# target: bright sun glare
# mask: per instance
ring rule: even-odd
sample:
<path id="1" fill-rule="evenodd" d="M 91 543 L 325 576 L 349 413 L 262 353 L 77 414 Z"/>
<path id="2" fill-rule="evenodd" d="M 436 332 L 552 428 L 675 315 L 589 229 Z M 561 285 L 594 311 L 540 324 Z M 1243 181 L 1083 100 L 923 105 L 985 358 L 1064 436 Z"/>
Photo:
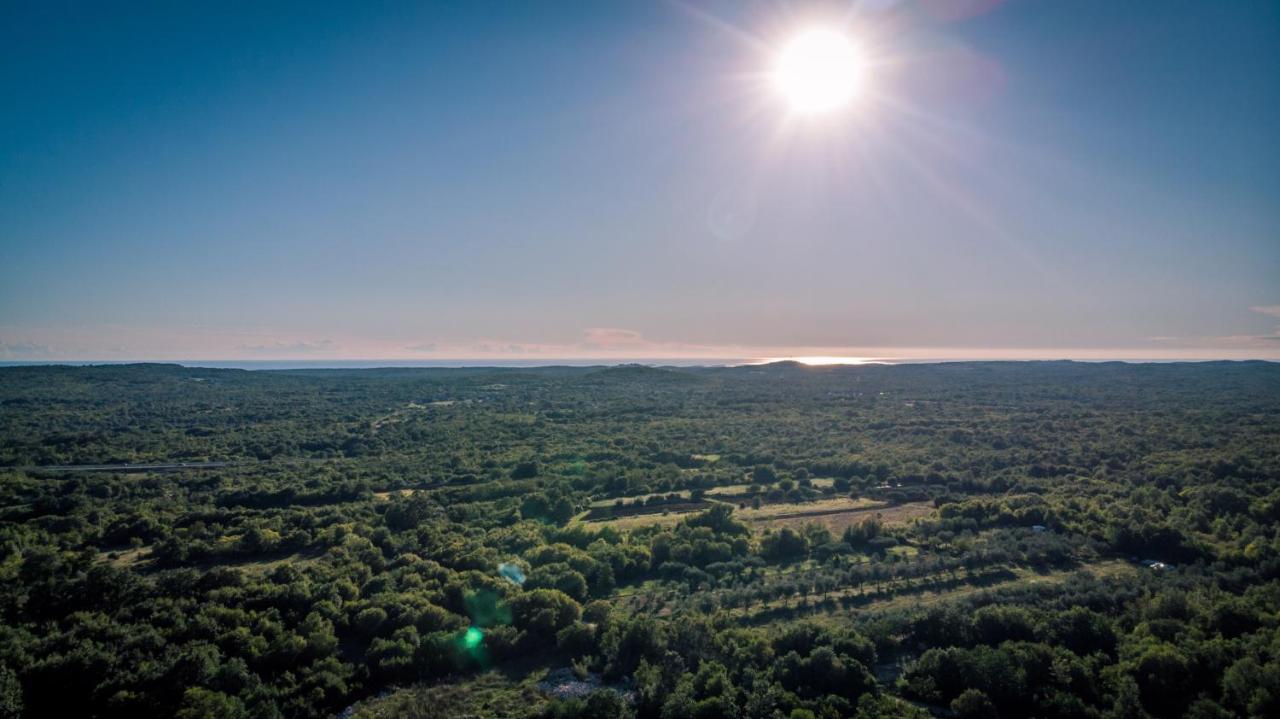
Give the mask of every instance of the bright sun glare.
<path id="1" fill-rule="evenodd" d="M 862 84 L 863 62 L 857 46 L 846 35 L 827 29 L 811 29 L 793 38 L 781 52 L 774 67 L 773 78 L 777 87 L 786 98 L 795 112 L 803 114 L 817 114 L 833 111 L 846 106 L 857 94 Z"/>

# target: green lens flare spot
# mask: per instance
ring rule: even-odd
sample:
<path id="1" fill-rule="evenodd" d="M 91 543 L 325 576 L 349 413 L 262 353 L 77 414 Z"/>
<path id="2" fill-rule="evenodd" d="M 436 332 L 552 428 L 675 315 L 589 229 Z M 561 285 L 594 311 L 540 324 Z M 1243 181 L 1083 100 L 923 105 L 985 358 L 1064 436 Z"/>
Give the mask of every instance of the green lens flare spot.
<path id="1" fill-rule="evenodd" d="M 481 644 L 483 637 L 483 631 L 477 627 L 472 626 L 466 630 L 463 636 L 463 645 L 468 649 L 475 649 Z"/>

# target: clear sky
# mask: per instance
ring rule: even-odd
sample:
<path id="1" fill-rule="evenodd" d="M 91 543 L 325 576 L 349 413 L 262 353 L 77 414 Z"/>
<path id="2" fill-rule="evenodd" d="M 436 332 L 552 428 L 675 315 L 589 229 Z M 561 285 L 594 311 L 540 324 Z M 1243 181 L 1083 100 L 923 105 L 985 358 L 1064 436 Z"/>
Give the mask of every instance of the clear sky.
<path id="1" fill-rule="evenodd" d="M 1280 358 L 1280 6 L 1272 0 L 979 0 L 803 2 L 531 2 L 470 0 L 450 3 L 3 2 L 0 23 L 0 359 L 647 357 L 763 357 L 800 355 Z M 790 37 L 815 25 L 840 30 L 865 57 L 864 88 L 847 107 L 820 117 L 797 117 L 767 77 Z"/>

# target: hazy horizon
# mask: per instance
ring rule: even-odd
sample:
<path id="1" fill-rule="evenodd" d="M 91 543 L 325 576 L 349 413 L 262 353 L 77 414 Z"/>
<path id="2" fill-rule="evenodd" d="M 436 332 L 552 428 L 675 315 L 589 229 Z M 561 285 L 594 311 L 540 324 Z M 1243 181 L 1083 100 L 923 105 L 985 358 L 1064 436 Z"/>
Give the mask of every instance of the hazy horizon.
<path id="1" fill-rule="evenodd" d="M 1261 359 L 1250 357 L 1184 357 L 1168 358 L 1129 356 L 1122 354 L 1094 354 L 1090 356 L 1019 356 L 1015 354 L 988 353 L 981 356 L 932 357 L 926 356 L 859 357 L 805 356 L 755 357 L 514 357 L 394 358 L 217 359 L 180 357 L 164 358 L 141 357 L 124 359 L 0 359 L 0 367 L 150 365 L 154 363 L 215 370 L 373 370 L 377 368 L 574 367 L 610 367 L 640 365 L 651 367 L 735 367 L 761 365 L 777 362 L 793 362 L 816 367 L 847 366 L 940 365 L 944 363 L 987 362 L 1072 362 L 1095 363 L 1117 362 L 1143 366 L 1148 363 L 1277 362 L 1277 359 Z"/>

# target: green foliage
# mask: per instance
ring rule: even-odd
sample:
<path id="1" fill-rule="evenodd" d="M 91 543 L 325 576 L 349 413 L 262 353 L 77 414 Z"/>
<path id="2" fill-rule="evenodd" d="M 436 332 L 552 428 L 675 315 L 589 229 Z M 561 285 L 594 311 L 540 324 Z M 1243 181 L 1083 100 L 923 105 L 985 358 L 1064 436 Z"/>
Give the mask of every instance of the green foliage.
<path id="1" fill-rule="evenodd" d="M 961 364 L 817 369 L 796 367 L 246 372 L 161 366 L 0 368 L 0 465 L 0 513 L 0 716 L 329 717 L 358 699 L 405 687 L 356 707 L 366 716 L 745 717 L 921 717 L 910 698 L 966 716 L 1280 716 L 1280 370 L 1269 364 L 1125 365 Z M 572 698 L 553 700 L 537 683 L 543 669 L 571 666 L 582 685 Z M 30 466 L 127 462 L 177 465 L 117 473 Z M 851 496 L 877 503 L 855 514 L 812 502 Z"/>
<path id="2" fill-rule="evenodd" d="M 950 703 L 951 710 L 958 719 L 998 719 L 998 712 L 995 705 L 987 695 L 980 690 L 971 688 L 963 691 Z"/>

